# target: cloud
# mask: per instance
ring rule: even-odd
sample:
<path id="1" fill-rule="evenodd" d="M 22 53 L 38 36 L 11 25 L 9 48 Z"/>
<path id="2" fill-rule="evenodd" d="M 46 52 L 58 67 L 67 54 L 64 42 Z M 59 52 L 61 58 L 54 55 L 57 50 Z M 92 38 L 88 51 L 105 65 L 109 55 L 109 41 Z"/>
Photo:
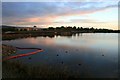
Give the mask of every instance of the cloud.
<path id="1" fill-rule="evenodd" d="M 54 20 L 52 19 L 54 18 L 55 20 L 55 17 L 52 17 L 47 16 L 45 17 L 37 17 L 27 18 L 15 19 L 11 22 L 14 22 L 11 24 L 20 25 L 43 25 L 52 24 Z M 8 19 L 8 21 L 9 21 L 9 20 Z"/>
<path id="2" fill-rule="evenodd" d="M 111 2 L 119 2 L 119 0 L 16 0 L 18 1 L 14 0 L 4 0 L 1 2 L 99 2 L 103 1 L 104 3 L 104 1 Z"/>
<path id="3" fill-rule="evenodd" d="M 34 16 L 32 17 L 39 16 L 54 15 L 67 14 L 65 13 L 72 12 L 77 12 L 75 11 L 79 12 L 78 11 L 82 13 L 85 12 L 99 10 L 106 8 L 117 7 L 117 4 L 113 3 L 101 2 L 37 2 L 39 3 L 35 2 L 4 2 L 2 6 L 3 9 L 2 13 L 3 11 L 3 17 L 29 17 Z"/>
<path id="4" fill-rule="evenodd" d="M 2 14 L 3 24 L 13 24 L 17 25 L 18 23 L 18 25 L 22 24 L 25 25 L 30 24 L 28 25 L 33 24 L 41 24 L 39 25 L 47 24 L 45 25 L 54 23 L 55 19 L 57 19 L 62 16 L 68 16 L 79 15 L 92 14 L 92 13 L 104 10 L 111 8 L 114 8 L 118 6 L 117 3 L 111 2 L 113 3 L 109 2 L 3 2 L 2 7 Z M 82 20 L 80 21 L 85 21 L 86 23 L 86 20 Z M 76 21 L 74 20 L 73 20 L 74 22 Z"/>
<path id="5" fill-rule="evenodd" d="M 70 21 L 72 22 L 75 23 L 73 22 L 80 23 L 104 23 L 106 22 L 101 22 L 96 20 L 90 19 L 74 19 Z"/>

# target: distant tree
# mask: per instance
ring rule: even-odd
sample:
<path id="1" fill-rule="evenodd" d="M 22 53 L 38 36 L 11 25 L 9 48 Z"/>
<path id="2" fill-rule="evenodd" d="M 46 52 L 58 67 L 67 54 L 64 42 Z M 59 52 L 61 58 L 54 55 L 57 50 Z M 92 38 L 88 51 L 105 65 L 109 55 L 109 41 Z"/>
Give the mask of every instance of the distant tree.
<path id="1" fill-rule="evenodd" d="M 61 28 L 60 27 L 56 27 L 56 30 L 60 30 Z"/>
<path id="2" fill-rule="evenodd" d="M 60 29 L 64 30 L 66 28 L 63 26 L 61 26 Z"/>
<path id="3" fill-rule="evenodd" d="M 73 28 L 69 26 L 68 28 L 67 26 L 67 30 L 71 31 L 72 29 Z"/>
<path id="4" fill-rule="evenodd" d="M 89 28 L 84 28 L 84 30 L 89 30 Z"/>
<path id="5" fill-rule="evenodd" d="M 47 28 L 50 30 L 54 30 L 54 28 L 52 27 Z"/>
<path id="6" fill-rule="evenodd" d="M 61 25 L 61 29 L 64 29 L 66 27 L 62 26 Z"/>
<path id="7" fill-rule="evenodd" d="M 80 30 L 79 26 L 77 29 L 78 30 Z"/>
<path id="8" fill-rule="evenodd" d="M 69 26 L 68 28 L 67 26 L 67 29 L 71 29 L 73 28 Z"/>
<path id="9" fill-rule="evenodd" d="M 73 29 L 76 30 L 76 26 L 74 26 Z"/>
<path id="10" fill-rule="evenodd" d="M 27 29 L 22 30 L 25 31 L 27 31 Z"/>
<path id="11" fill-rule="evenodd" d="M 79 28 L 82 30 L 83 30 L 83 27 Z"/>
<path id="12" fill-rule="evenodd" d="M 93 26 L 92 28 L 91 26 L 90 30 L 94 30 Z"/>
<path id="13" fill-rule="evenodd" d="M 41 30 L 45 31 L 48 30 L 46 29 L 48 28 L 45 28 Z"/>
<path id="14" fill-rule="evenodd" d="M 33 26 L 35 28 L 38 26 Z"/>
<path id="15" fill-rule="evenodd" d="M 3 26 L 2 30 L 3 32 L 10 31 L 16 31 L 16 28 L 12 27 L 10 27 L 4 28 Z"/>

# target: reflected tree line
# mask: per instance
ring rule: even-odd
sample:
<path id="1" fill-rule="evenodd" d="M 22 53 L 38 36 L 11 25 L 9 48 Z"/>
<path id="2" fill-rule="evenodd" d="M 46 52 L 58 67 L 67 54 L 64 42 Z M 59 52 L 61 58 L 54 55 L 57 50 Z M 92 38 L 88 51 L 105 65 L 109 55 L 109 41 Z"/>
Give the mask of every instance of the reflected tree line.
<path id="1" fill-rule="evenodd" d="M 61 36 L 71 38 L 73 36 L 83 36 L 83 33 L 74 33 L 72 34 L 61 34 L 49 35 L 42 35 L 42 37 L 46 37 L 53 38 L 60 36 L 63 37 Z M 36 38 L 36 37 L 35 36 L 35 38 Z"/>

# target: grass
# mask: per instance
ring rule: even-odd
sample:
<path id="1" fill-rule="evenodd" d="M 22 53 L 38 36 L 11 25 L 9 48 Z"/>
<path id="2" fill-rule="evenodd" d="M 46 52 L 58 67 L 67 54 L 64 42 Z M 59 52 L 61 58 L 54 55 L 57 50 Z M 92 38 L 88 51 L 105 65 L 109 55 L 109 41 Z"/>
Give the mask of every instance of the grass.
<path id="1" fill-rule="evenodd" d="M 67 68 L 63 67 L 65 68 L 58 68 L 62 70 L 56 70 L 52 67 L 48 66 L 44 66 L 38 67 L 28 66 L 24 64 L 20 63 L 22 62 L 17 61 L 13 62 L 9 61 L 5 61 L 4 63 L 3 61 L 3 78 L 48 78 L 46 79 L 51 78 L 65 78 L 76 77 L 74 76 L 70 76 L 69 74 L 69 70 L 67 70 Z"/>
<path id="2" fill-rule="evenodd" d="M 5 78 L 67 78 L 69 77 L 68 74 L 69 73 L 67 69 L 68 68 L 59 68 L 60 70 L 55 69 L 55 67 L 47 66 L 49 65 L 43 65 L 45 66 L 41 65 L 40 67 L 35 67 L 31 65 L 22 64 L 20 61 L 11 61 L 7 60 L 7 61 L 2 62 L 2 69 L 3 69 L 2 73 L 2 77 Z M 6 57 L 11 55 L 9 54 L 13 54 L 16 50 L 17 49 L 12 46 L 4 45 L 2 45 L 2 50 L 3 48 L 2 52 L 4 53 L 2 53 L 3 55 L 1 56 Z"/>
<path id="3" fill-rule="evenodd" d="M 16 48 L 15 47 L 2 44 L 2 56 L 5 57 L 12 55 L 10 54 L 15 54 L 16 52 Z"/>

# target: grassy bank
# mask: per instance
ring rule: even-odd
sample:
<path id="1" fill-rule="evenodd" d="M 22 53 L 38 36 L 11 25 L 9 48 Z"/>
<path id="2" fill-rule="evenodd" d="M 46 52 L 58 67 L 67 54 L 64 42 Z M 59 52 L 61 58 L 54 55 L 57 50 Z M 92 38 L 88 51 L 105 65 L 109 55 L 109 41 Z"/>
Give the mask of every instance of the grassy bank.
<path id="1" fill-rule="evenodd" d="M 42 64 L 38 66 L 35 66 L 24 64 L 21 62 L 17 60 L 16 61 L 14 60 L 15 61 L 9 60 L 2 62 L 2 78 L 43 78 L 47 79 L 60 78 L 72 78 L 70 77 L 75 78 L 81 77 L 77 75 L 72 76 L 72 74 L 68 68 L 66 66 L 57 68 L 57 66 L 49 66 L 46 64 L 42 65 Z M 9 55 L 15 53 L 16 50 L 17 49 L 12 46 L 4 45 L 2 46 L 3 50 L 2 49 L 3 53 L 3 55 L 4 57 L 11 56 Z"/>
<path id="2" fill-rule="evenodd" d="M 68 70 L 65 68 L 58 68 L 62 70 L 57 70 L 53 67 L 47 66 L 48 65 L 39 67 L 28 66 L 24 64 L 22 64 L 22 63 L 18 61 L 14 62 L 6 61 L 7 62 L 3 62 L 3 78 L 47 78 L 45 79 L 52 78 L 69 78 L 73 77 L 71 78 L 75 77 L 74 78 L 78 76 L 70 76 Z"/>

